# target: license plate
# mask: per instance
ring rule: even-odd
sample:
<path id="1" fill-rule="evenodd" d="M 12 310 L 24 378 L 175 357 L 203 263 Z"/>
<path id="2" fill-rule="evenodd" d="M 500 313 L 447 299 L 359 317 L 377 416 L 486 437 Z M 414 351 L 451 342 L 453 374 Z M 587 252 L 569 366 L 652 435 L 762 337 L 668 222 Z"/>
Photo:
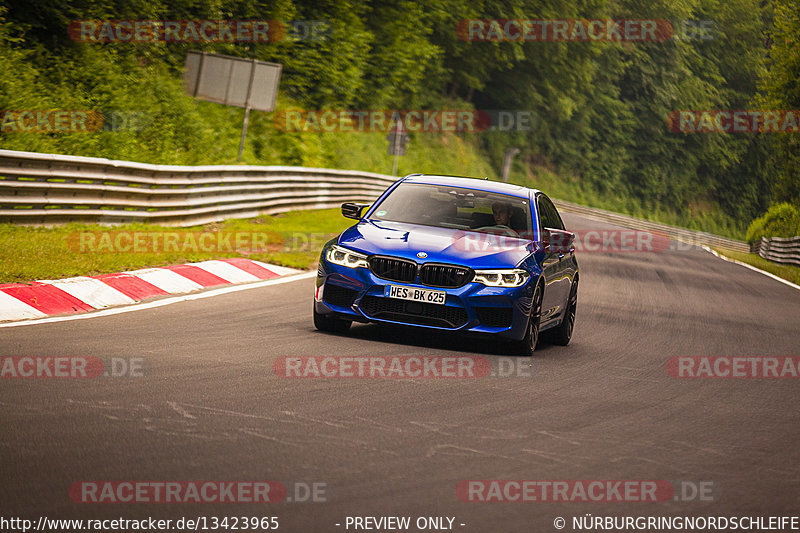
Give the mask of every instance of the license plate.
<path id="1" fill-rule="evenodd" d="M 444 305 L 446 300 L 446 292 L 442 291 L 401 286 L 389 285 L 385 287 L 385 296 L 389 298 L 403 299 L 412 301 L 430 303 Z"/>

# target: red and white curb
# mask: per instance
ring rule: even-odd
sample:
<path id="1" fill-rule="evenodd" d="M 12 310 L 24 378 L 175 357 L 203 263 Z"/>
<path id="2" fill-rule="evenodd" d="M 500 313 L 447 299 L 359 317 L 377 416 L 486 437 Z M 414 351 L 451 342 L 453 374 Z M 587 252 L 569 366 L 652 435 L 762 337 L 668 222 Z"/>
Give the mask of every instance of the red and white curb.
<path id="1" fill-rule="evenodd" d="M 185 294 L 207 288 L 267 280 L 301 272 L 297 270 L 243 258 L 231 258 L 178 265 L 160 268 L 153 268 L 89 277 L 77 277 L 58 280 L 39 280 L 30 284 L 0 284 L 0 322 L 42 318 L 55 315 L 64 315 L 80 313 L 139 302 L 146 299 L 173 294 Z"/>

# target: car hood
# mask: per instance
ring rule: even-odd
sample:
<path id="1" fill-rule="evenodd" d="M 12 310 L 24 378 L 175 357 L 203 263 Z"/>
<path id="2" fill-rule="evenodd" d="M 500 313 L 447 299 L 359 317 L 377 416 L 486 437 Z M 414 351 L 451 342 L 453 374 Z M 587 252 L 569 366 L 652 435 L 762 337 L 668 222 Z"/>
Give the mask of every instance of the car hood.
<path id="1" fill-rule="evenodd" d="M 370 255 L 375 254 L 388 255 L 410 259 L 420 263 L 431 262 L 455 263 L 474 268 L 506 268 L 515 267 L 535 250 L 535 244 L 528 240 L 469 231 L 387 221 L 373 221 L 365 220 L 349 228 L 340 235 L 338 244 Z M 418 258 L 420 252 L 427 254 L 425 258 Z"/>

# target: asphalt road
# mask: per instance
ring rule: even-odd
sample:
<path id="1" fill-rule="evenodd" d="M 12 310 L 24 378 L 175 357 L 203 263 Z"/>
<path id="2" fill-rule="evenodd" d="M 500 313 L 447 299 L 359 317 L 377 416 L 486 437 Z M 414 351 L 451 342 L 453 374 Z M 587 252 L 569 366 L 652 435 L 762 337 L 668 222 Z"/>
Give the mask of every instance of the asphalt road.
<path id="1" fill-rule="evenodd" d="M 0 516 L 67 518 L 170 518 L 206 516 L 278 516 L 281 531 L 345 531 L 345 516 L 451 516 L 459 531 L 554 531 L 553 519 L 578 515 L 777 515 L 797 512 L 800 501 L 800 382 L 796 379 L 677 379 L 666 374 L 665 363 L 672 356 L 800 356 L 800 291 L 695 248 L 677 251 L 579 254 L 581 281 L 576 328 L 569 347 L 543 346 L 536 351 L 528 376 L 454 380 L 290 379 L 274 376 L 272 364 L 280 356 L 343 355 L 482 355 L 499 359 L 506 349 L 488 342 L 358 324 L 345 337 L 316 332 L 311 322 L 312 278 L 151 309 L 92 319 L 0 329 L 0 356 L 54 356 L 141 357 L 145 361 L 143 378 L 0 380 Z M 325 502 L 251 504 L 76 504 L 67 495 L 71 483 L 84 480 L 270 480 L 326 483 Z M 641 503 L 479 503 L 459 501 L 455 491 L 459 481 L 476 479 L 708 481 L 715 485 L 712 501 Z M 610 228 L 606 224 L 566 214 L 568 229 Z"/>

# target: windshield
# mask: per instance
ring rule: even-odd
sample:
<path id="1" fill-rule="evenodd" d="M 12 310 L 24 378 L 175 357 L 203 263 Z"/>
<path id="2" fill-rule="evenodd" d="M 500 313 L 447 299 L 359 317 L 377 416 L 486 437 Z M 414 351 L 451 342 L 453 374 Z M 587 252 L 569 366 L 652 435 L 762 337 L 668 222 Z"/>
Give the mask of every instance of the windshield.
<path id="1" fill-rule="evenodd" d="M 379 204 L 370 217 L 374 220 L 402 222 L 437 227 L 498 234 L 514 237 L 532 238 L 532 222 L 529 203 L 526 199 L 500 194 L 458 187 L 409 183 L 403 183 L 396 188 Z"/>

